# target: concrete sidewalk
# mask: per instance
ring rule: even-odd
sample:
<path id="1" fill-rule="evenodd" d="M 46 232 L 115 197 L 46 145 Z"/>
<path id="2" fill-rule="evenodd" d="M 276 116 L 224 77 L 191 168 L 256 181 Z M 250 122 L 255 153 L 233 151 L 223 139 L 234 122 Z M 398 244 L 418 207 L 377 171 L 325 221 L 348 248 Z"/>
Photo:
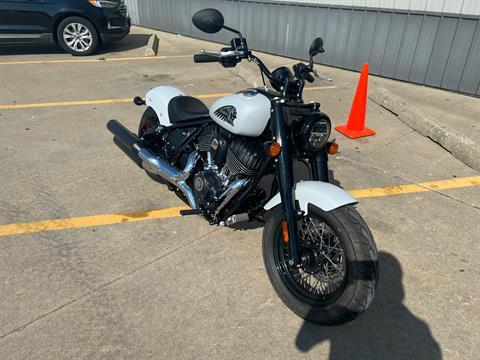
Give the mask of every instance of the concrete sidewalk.
<path id="1" fill-rule="evenodd" d="M 369 98 L 376 103 L 397 115 L 398 119 L 416 131 L 437 143 L 458 159 L 476 170 L 480 170 L 480 99 L 427 87 L 379 78 L 375 77 Z"/>

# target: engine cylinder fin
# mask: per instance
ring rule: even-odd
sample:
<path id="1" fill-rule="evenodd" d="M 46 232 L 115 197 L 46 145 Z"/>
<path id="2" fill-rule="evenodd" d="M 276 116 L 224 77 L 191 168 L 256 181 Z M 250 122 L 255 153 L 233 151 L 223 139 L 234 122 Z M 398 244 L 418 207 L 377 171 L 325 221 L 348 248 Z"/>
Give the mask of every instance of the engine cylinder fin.
<path id="1" fill-rule="evenodd" d="M 214 124 L 211 124 L 204 128 L 198 138 L 198 140 L 197 147 L 198 151 L 205 152 L 211 150 L 211 143 L 213 139 L 218 132 L 218 125 Z"/>
<path id="2" fill-rule="evenodd" d="M 253 176 L 263 164 L 265 160 L 265 157 L 262 150 L 262 146 L 260 142 L 256 140 L 243 138 L 236 138 L 231 143 L 227 152 L 226 166 L 231 175 L 240 174 L 247 176 Z"/>

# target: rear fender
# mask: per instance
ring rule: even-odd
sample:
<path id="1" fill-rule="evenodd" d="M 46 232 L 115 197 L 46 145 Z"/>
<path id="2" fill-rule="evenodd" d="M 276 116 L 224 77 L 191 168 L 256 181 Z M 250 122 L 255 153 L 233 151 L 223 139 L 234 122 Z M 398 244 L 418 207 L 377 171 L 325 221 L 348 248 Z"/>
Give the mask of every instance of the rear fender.
<path id="1" fill-rule="evenodd" d="M 153 88 L 147 92 L 145 101 L 147 106 L 151 107 L 155 112 L 158 118 L 161 125 L 166 126 L 170 126 L 171 124 L 168 113 L 168 105 L 171 99 L 177 96 L 184 96 L 185 94 L 180 90 L 173 87 L 167 86 L 159 86 Z"/>

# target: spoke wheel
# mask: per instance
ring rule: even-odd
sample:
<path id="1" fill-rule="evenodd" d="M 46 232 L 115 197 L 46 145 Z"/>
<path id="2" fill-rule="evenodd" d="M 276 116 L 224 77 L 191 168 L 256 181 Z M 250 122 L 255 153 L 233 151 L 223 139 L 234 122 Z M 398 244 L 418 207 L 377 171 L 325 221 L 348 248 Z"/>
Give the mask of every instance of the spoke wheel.
<path id="1" fill-rule="evenodd" d="M 290 266 L 290 257 L 289 244 L 283 241 L 283 236 L 279 234 L 282 238 L 278 241 L 277 254 L 275 261 L 278 269 L 288 287 L 306 302 L 318 304 L 320 303 L 327 304 L 333 301 L 341 292 L 346 282 L 347 272 L 347 264 L 344 249 L 339 238 L 331 228 L 324 220 L 311 216 L 306 216 L 299 223 L 299 254 L 301 261 L 301 267 Z"/>
<path id="2" fill-rule="evenodd" d="M 298 252 L 301 266 L 294 266 L 290 254 L 289 244 L 284 241 L 282 227 L 284 216 L 280 204 L 269 212 L 263 234 L 263 256 L 266 270 L 273 287 L 279 297 L 294 312 L 306 320 L 325 325 L 336 325 L 350 321 L 367 309 L 373 299 L 378 278 L 377 250 L 371 233 L 367 225 L 352 205 L 348 205 L 326 212 L 313 205 L 308 206 L 308 215 L 298 220 Z"/>

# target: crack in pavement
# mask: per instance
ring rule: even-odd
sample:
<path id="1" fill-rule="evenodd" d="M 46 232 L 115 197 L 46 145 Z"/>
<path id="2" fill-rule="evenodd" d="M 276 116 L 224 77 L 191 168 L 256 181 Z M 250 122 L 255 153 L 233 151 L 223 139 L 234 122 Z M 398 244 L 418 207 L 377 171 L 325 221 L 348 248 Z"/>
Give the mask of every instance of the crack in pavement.
<path id="1" fill-rule="evenodd" d="M 396 138 L 387 143 L 380 146 L 369 152 L 366 152 L 365 155 L 369 155 L 375 153 L 380 150 L 385 148 L 394 143 L 406 137 L 415 132 L 416 131 L 411 129 L 407 132 L 402 134 Z"/>
<path id="2" fill-rule="evenodd" d="M 133 69 L 123 64 L 118 63 L 113 65 L 119 67 L 122 69 L 130 72 L 139 76 L 143 79 L 146 79 L 152 82 L 158 82 L 158 81 L 154 79 L 154 78 L 147 74 L 144 74 Z M 159 85 L 165 85 L 167 84 L 161 83 L 159 81 Z"/>
<path id="3" fill-rule="evenodd" d="M 0 336 L 0 340 L 16 332 L 22 331 L 28 326 L 57 312 L 79 301 L 89 297 L 94 294 L 103 289 L 121 280 L 134 274 L 139 271 L 144 269 L 149 266 L 171 255 L 176 252 L 185 248 L 210 235 L 219 230 L 219 227 L 216 228 L 174 249 L 135 268 L 127 273 L 117 277 L 110 281 L 105 283 L 94 289 L 84 294 L 61 305 L 52 310 L 37 317 L 32 320 L 17 327 L 1 335 Z"/>

